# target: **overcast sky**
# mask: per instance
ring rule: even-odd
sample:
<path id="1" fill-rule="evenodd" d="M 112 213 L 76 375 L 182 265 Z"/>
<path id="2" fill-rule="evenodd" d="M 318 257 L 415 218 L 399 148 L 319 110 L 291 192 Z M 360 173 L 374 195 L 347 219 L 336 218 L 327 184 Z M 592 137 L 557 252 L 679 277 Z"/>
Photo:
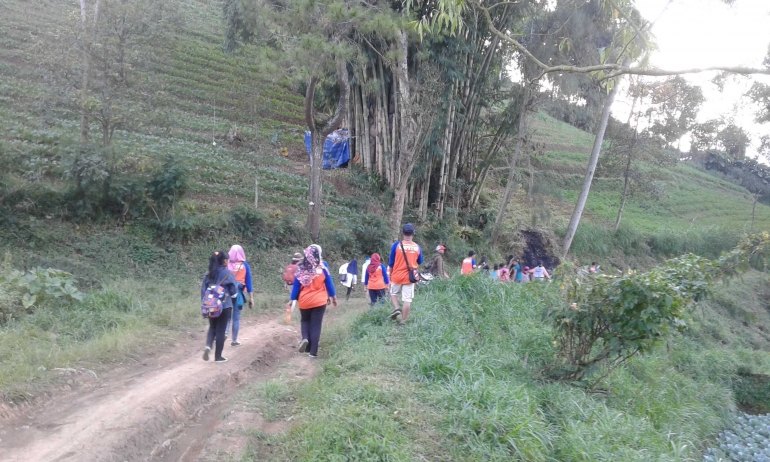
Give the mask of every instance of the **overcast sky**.
<path id="1" fill-rule="evenodd" d="M 732 6 L 725 5 L 721 0 L 673 0 L 654 26 L 653 31 L 658 49 L 653 54 L 651 60 L 653 66 L 668 69 L 680 69 L 715 66 L 720 65 L 761 67 L 770 43 L 770 0 L 736 0 Z M 706 101 L 700 110 L 699 121 L 722 117 L 734 118 L 736 124 L 750 132 L 753 146 L 749 150 L 749 155 L 754 156 L 759 145 L 759 136 L 770 133 L 770 124 L 759 125 L 754 122 L 756 108 L 743 96 L 756 79 L 770 84 L 770 76 L 741 77 L 727 83 L 722 93 L 710 82 L 716 73 L 706 73 L 684 76 L 692 83 L 702 87 Z M 653 20 L 661 14 L 669 0 L 636 0 L 636 6 L 647 20 Z M 630 106 L 630 100 L 619 96 L 612 113 L 624 121 Z M 682 150 L 689 149 L 689 134 L 682 139 Z"/>

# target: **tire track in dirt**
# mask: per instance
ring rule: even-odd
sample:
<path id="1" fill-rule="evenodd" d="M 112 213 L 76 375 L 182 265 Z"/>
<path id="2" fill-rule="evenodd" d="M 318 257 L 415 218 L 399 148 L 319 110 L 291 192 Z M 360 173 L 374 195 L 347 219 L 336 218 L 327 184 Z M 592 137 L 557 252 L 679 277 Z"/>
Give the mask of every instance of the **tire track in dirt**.
<path id="1" fill-rule="evenodd" d="M 242 325 L 240 336 L 244 344 L 237 348 L 226 347 L 227 364 L 201 361 L 202 337 L 194 342 L 187 342 L 175 351 L 157 358 L 158 364 L 140 372 L 129 369 L 103 380 L 98 386 L 79 394 L 71 393 L 50 400 L 44 405 L 25 411 L 27 418 L 23 420 L 0 422 L 0 460 L 12 462 L 47 461 L 98 461 L 179 460 L 184 456 L 186 460 L 201 449 L 219 421 L 226 397 L 241 385 L 260 374 L 266 374 L 274 365 L 295 355 L 298 334 L 296 326 L 288 326 L 273 320 L 262 320 L 255 323 Z"/>

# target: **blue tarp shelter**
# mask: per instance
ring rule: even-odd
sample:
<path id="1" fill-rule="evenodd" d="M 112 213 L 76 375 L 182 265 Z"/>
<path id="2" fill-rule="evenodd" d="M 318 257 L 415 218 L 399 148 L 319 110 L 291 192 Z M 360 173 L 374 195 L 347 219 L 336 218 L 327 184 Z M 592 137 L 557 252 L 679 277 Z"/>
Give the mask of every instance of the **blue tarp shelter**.
<path id="1" fill-rule="evenodd" d="M 323 164 L 323 169 L 347 168 L 350 159 L 350 141 L 347 129 L 339 129 L 328 135 L 324 143 Z M 305 131 L 305 142 L 308 153 L 312 162 L 311 143 L 311 135 L 309 131 Z"/>

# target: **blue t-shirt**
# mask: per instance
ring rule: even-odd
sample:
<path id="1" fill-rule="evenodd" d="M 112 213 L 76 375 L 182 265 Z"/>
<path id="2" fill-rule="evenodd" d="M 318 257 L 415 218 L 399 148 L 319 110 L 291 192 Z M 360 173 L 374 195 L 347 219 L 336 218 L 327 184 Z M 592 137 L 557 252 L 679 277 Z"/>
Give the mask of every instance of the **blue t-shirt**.
<path id="1" fill-rule="evenodd" d="M 515 280 L 518 281 L 525 279 L 520 266 L 519 264 L 515 265 L 514 269 L 516 272 Z"/>

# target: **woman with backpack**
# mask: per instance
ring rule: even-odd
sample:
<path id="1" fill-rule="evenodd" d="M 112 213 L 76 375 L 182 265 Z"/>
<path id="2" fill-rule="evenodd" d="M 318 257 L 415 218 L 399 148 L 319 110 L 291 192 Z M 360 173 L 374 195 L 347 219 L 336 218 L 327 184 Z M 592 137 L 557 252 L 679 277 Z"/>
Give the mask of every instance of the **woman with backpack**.
<path id="1" fill-rule="evenodd" d="M 244 305 L 248 303 L 250 309 L 253 309 L 253 293 L 251 272 L 250 267 L 246 261 L 243 248 L 239 245 L 233 245 L 229 252 L 229 261 L 228 268 L 233 274 L 238 285 L 238 293 L 233 308 L 231 321 L 232 327 L 232 339 L 231 346 L 239 346 L 242 344 L 238 340 L 239 329 L 241 314 Z M 229 332 L 230 324 L 229 322 L 225 332 L 225 341 Z"/>
<path id="2" fill-rule="evenodd" d="M 381 258 L 378 253 L 374 253 L 371 257 L 370 263 L 367 269 L 364 282 L 365 286 L 368 290 L 368 292 L 372 306 L 385 297 L 385 291 L 389 285 L 389 280 L 386 266 L 381 263 Z"/>
<path id="3" fill-rule="evenodd" d="M 202 311 L 204 307 L 208 307 L 209 329 L 207 335 L 207 340 L 203 355 L 203 360 L 208 361 L 215 338 L 216 344 L 214 359 L 218 363 L 223 363 L 228 360 L 222 356 L 225 339 L 225 331 L 232 314 L 234 300 L 237 298 L 237 283 L 232 273 L 228 268 L 229 260 L 229 254 L 221 250 L 215 252 L 211 255 L 207 274 L 204 276 L 201 289 Z"/>
<path id="4" fill-rule="evenodd" d="M 322 323 L 328 300 L 331 299 L 333 306 L 337 306 L 336 294 L 333 282 L 328 270 L 322 263 L 319 249 L 315 246 L 311 246 L 305 249 L 305 258 L 298 268 L 292 290 L 291 301 L 287 306 L 287 310 L 292 308 L 292 304 L 297 303 L 301 314 L 301 326 L 302 340 L 299 347 L 300 353 L 307 352 L 311 358 L 317 357 Z"/>

